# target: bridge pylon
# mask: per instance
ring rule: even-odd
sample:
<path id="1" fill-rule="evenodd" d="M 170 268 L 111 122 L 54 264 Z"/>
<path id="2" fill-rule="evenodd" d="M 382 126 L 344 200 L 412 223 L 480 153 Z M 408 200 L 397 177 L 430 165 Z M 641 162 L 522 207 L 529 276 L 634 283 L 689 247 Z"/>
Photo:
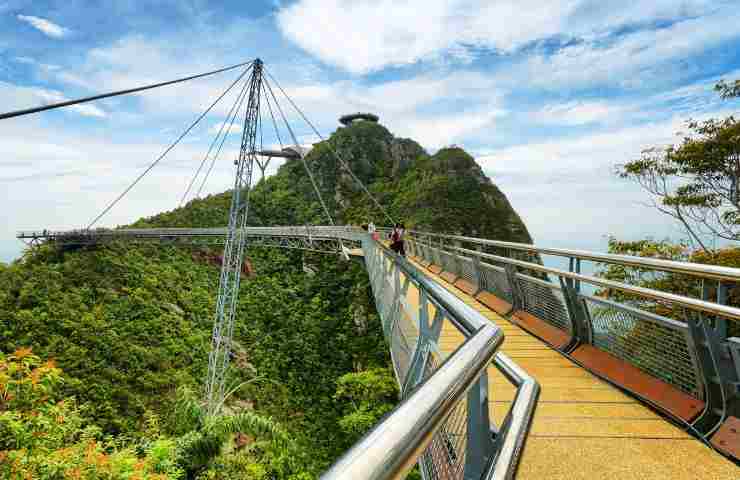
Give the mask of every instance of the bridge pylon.
<path id="1" fill-rule="evenodd" d="M 258 154 L 257 137 L 261 92 L 263 81 L 263 63 L 259 58 L 254 61 L 249 83 L 248 100 L 241 140 L 240 151 L 236 166 L 236 172 L 225 242 L 213 328 L 207 380 L 205 388 L 205 398 L 209 415 L 218 414 L 224 402 L 226 375 L 230 359 L 235 316 L 237 307 L 242 263 L 249 238 L 244 232 L 247 223 L 254 166 Z"/>

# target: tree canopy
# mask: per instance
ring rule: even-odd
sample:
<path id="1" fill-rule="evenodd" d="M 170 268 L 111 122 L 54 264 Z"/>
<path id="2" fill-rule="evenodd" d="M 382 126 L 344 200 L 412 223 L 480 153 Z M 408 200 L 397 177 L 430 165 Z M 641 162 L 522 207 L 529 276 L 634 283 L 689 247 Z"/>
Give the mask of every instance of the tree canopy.
<path id="1" fill-rule="evenodd" d="M 733 115 L 726 118 L 687 122 L 689 134 L 685 136 L 680 144 L 666 147 L 654 147 L 644 150 L 640 158 L 619 166 L 617 173 L 622 177 L 635 181 L 653 197 L 653 206 L 661 212 L 674 218 L 683 226 L 693 241 L 706 250 L 705 236 L 710 235 L 729 240 L 740 240 L 740 122 Z M 724 99 L 740 96 L 740 80 L 730 84 L 723 82 L 717 84 L 716 89 Z"/>

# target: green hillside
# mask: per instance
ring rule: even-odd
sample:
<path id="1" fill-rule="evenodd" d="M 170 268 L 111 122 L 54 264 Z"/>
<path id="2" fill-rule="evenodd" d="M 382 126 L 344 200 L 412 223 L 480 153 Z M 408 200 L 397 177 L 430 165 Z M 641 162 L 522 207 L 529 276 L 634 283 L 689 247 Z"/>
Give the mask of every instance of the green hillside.
<path id="1" fill-rule="evenodd" d="M 219 269 L 219 250 L 202 247 L 115 244 L 90 250 L 57 252 L 44 245 L 8 266 L 0 266 L 0 354 L 0 478 L 284 478 L 314 478 L 394 404 L 397 392 L 367 276 L 361 262 L 340 260 L 334 256 L 254 248 L 247 252 L 255 273 L 242 281 L 235 337 L 235 353 L 229 386 L 235 387 L 222 418 L 205 422 L 196 401 L 205 375 Z M 398 139 L 379 124 L 364 122 L 338 129 L 327 143 L 318 144 L 308 157 L 337 223 L 387 223 L 330 153 L 336 149 L 394 217 L 413 228 L 472 234 L 515 241 L 531 241 L 527 230 L 502 193 L 484 175 L 472 158 L 460 148 L 444 149 L 431 157 L 413 140 Z M 252 191 L 252 225 L 326 223 L 300 161 L 289 161 Z M 226 225 L 230 192 L 194 201 L 181 208 L 136 222 L 136 227 L 175 226 L 209 227 Z M 126 469 L 135 469 L 139 477 L 125 476 Z"/>

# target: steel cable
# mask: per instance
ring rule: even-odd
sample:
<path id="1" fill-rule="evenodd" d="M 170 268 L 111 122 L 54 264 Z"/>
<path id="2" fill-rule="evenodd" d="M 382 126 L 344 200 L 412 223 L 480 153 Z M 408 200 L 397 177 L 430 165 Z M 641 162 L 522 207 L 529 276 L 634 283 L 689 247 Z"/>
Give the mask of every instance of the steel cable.
<path id="1" fill-rule="evenodd" d="M 249 84 L 248 82 L 245 82 L 240 92 L 234 102 L 225 120 L 222 124 L 216 136 L 210 145 L 208 150 L 186 189 L 180 202 L 180 206 L 183 205 L 191 189 L 209 157 L 214 147 L 218 141 L 226 125 L 240 101 Z M 223 134 L 228 136 L 229 131 Z"/>
<path id="2" fill-rule="evenodd" d="M 326 144 L 330 151 L 348 172 L 352 178 L 356 181 L 363 190 L 391 223 L 391 225 L 395 225 L 395 222 L 387 211 L 377 200 L 371 193 L 364 184 L 354 173 L 349 166 L 336 152 L 329 142 L 327 140 Z M 285 91 L 277 81 L 265 67 L 265 71 L 293 107 L 319 138 L 325 142 L 324 138 L 306 116 Z"/>
<path id="3" fill-rule="evenodd" d="M 0 120 L 36 113 L 48 110 L 60 108 L 112 97 L 129 94 L 182 82 L 213 75 L 238 68 L 247 65 L 251 66 L 254 61 L 250 61 L 204 73 L 164 82 L 112 92 L 51 104 L 38 107 L 3 113 L 0 114 Z"/>
<path id="4" fill-rule="evenodd" d="M 93 226 L 117 204 L 143 177 L 147 174 L 189 133 L 238 82 L 248 73 L 251 68 L 251 63 L 226 90 L 196 119 L 169 147 L 151 164 L 115 199 L 94 219 L 90 223 L 86 228 L 89 229 Z"/>
<path id="5" fill-rule="evenodd" d="M 242 95 L 237 108 L 232 117 L 225 135 L 222 137 L 220 145 L 215 154 L 212 158 L 211 163 L 197 192 L 195 197 L 200 197 L 202 191 L 210 175 L 221 152 L 229 133 L 231 130 L 246 98 L 249 90 L 245 88 L 242 92 Z M 249 81 L 246 81 L 247 85 L 249 85 Z"/>
<path id="6" fill-rule="evenodd" d="M 324 201 L 312 172 L 307 163 L 303 154 L 299 152 L 299 154 L 314 190 L 325 213 L 331 225 L 335 225 L 333 218 L 327 206 Z M 300 147 L 296 137 L 286 118 L 282 109 L 279 104 L 270 84 L 266 78 L 262 78 L 271 95 L 281 117 L 287 128 L 294 143 L 299 150 Z"/>

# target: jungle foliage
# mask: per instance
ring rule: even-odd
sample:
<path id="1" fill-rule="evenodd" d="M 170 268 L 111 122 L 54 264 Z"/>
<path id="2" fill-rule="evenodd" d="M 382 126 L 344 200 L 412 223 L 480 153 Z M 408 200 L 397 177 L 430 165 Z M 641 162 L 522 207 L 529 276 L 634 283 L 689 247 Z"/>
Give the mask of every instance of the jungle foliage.
<path id="1" fill-rule="evenodd" d="M 112 244 L 99 248 L 59 251 L 45 245 L 26 252 L 20 260 L 0 267 L 0 353 L 0 390 L 11 394 L 0 403 L 0 428 L 12 432 L 0 446 L 0 474 L 5 478 L 118 478 L 279 479 L 306 480 L 316 477 L 397 402 L 397 389 L 365 269 L 360 262 L 296 251 L 249 248 L 248 255 L 254 273 L 241 281 L 228 400 L 221 417 L 206 419 L 197 400 L 208 363 L 213 312 L 222 251 L 214 247 Z M 320 189 L 338 223 L 387 223 L 331 153 L 340 153 L 394 217 L 413 227 L 477 234 L 518 241 L 530 241 L 528 232 L 503 195 L 486 177 L 468 154 L 454 147 L 430 156 L 413 140 L 395 138 L 383 127 L 373 123 L 359 122 L 336 132 L 307 157 L 317 174 Z M 287 161 L 275 175 L 254 187 L 250 215 L 253 226 L 327 223 L 300 161 Z M 226 225 L 231 196 L 230 192 L 191 201 L 184 207 L 135 222 L 136 227 L 214 227 Z"/>

